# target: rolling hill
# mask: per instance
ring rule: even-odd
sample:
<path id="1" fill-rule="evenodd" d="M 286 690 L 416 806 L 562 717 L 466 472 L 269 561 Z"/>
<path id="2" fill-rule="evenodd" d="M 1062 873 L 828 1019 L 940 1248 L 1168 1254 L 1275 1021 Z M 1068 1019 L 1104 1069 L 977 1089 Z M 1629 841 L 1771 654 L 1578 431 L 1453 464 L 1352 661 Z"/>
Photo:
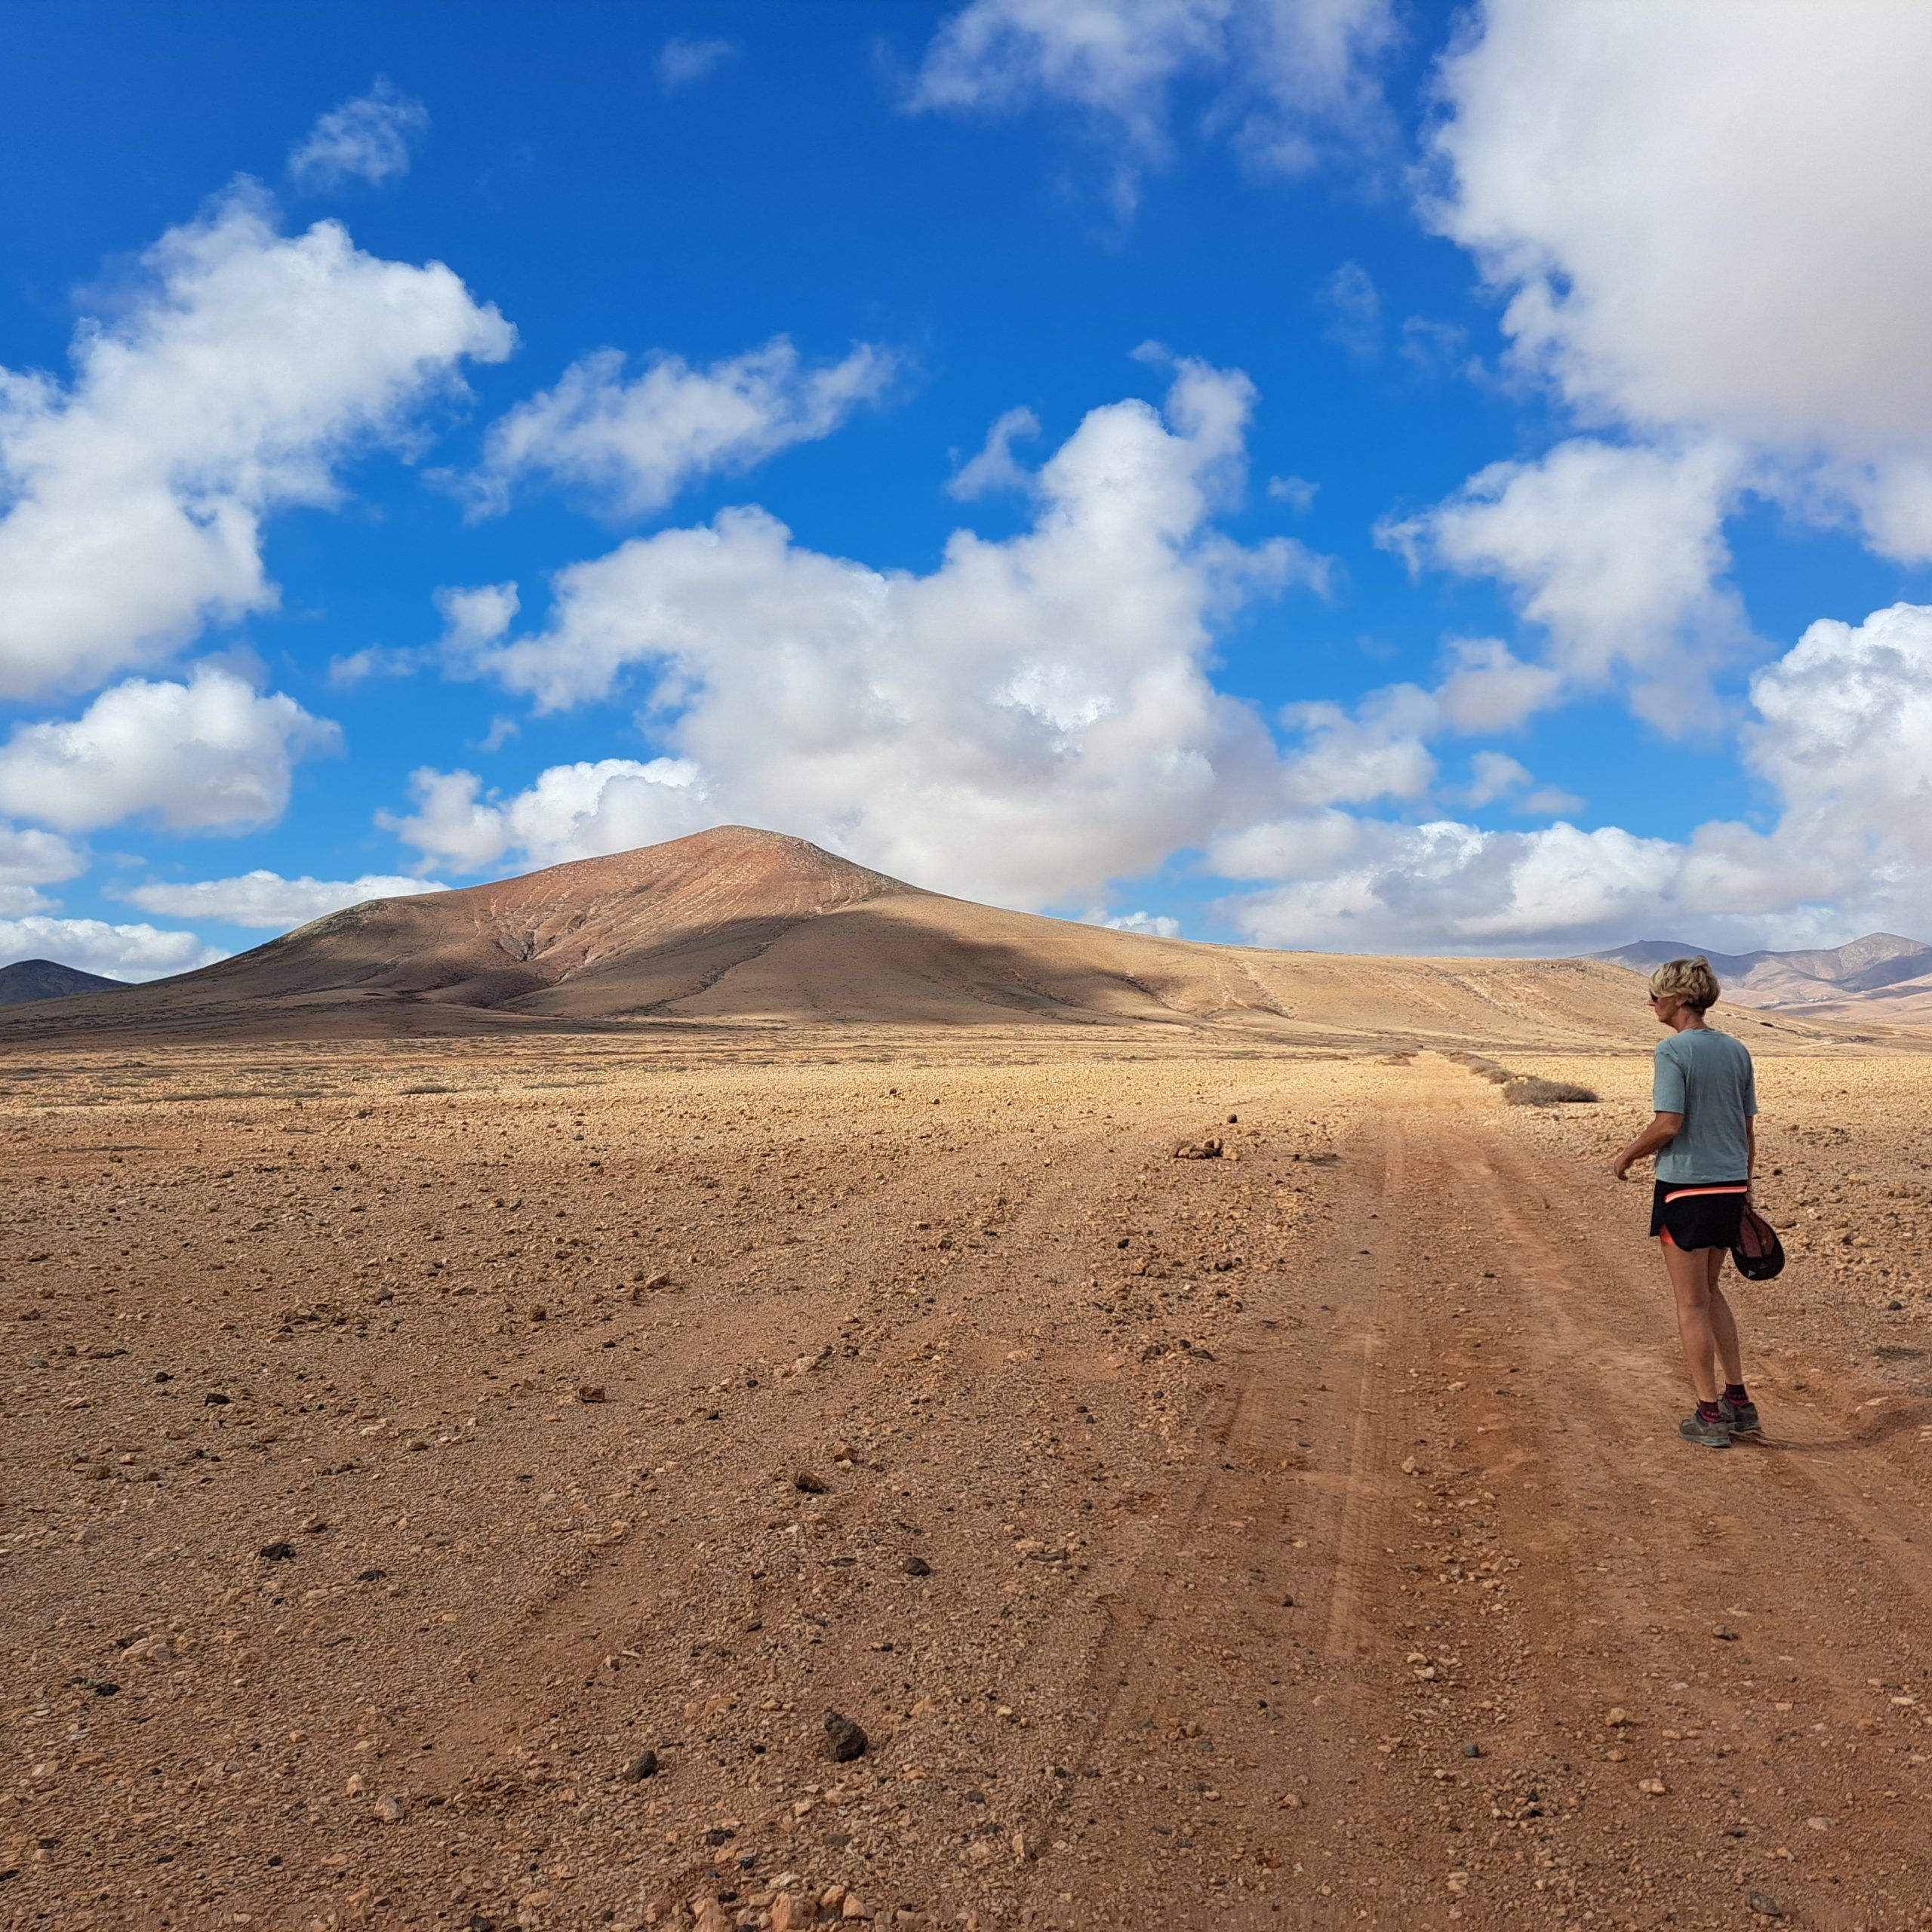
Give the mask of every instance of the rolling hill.
<path id="1" fill-rule="evenodd" d="M 1432 1039 L 1571 1044 L 1648 1040 L 1650 1020 L 1623 970 L 1598 961 L 1361 958 L 1281 952 L 1158 938 L 984 906 L 915 888 L 783 835 L 729 826 L 666 843 L 457 891 L 371 901 L 335 913 L 220 964 L 123 992 L 42 1003 L 0 1018 L 0 1043 L 84 1033 L 105 1041 L 148 1034 L 251 1037 L 367 1037 L 552 1029 L 850 1026 L 993 1027 L 1140 1026 L 1241 1031 L 1287 1041 Z"/>
<path id="2" fill-rule="evenodd" d="M 30 958 L 0 968 L 0 1007 L 33 1003 L 88 992 L 103 992 L 124 989 L 129 983 L 42 958 Z"/>

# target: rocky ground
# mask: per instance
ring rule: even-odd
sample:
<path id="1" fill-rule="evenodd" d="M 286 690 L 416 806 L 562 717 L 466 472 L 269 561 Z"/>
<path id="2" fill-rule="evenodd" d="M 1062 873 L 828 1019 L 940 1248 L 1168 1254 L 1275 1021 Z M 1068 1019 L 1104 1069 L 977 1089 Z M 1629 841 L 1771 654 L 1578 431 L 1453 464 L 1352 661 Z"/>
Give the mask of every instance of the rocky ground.
<path id="1" fill-rule="evenodd" d="M 1437 1056 L 1236 1049 L 1147 1032 L 1081 1040 L 832 1035 L 801 1048 L 718 1036 L 20 1052 L 0 1063 L 0 1140 L 12 1183 L 0 1266 L 10 1452 L 5 1471 L 0 1924 L 66 1928 L 890 1925 L 1091 1927 L 1932 1924 L 1932 1248 L 1924 1057 L 1871 1047 L 1762 1058 L 1767 1207 L 1792 1251 L 1783 1279 L 1740 1291 L 1767 1442 L 1714 1454 L 1675 1440 L 1686 1402 L 1642 1187 L 1617 1186 L 1607 1155 L 1646 1115 L 1647 1056 L 1499 1057 L 1602 1092 L 1601 1106 L 1537 1109 Z"/>

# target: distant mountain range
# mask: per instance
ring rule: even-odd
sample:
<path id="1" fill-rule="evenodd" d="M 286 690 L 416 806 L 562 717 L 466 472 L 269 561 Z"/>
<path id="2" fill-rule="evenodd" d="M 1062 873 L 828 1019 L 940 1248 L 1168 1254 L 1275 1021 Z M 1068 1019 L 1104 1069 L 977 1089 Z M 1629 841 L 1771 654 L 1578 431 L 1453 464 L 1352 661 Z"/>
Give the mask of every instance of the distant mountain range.
<path id="1" fill-rule="evenodd" d="M 90 973 L 50 960 L 34 958 L 0 968 L 0 1006 L 20 1004 L 86 992 L 109 992 L 126 986 L 129 983 Z"/>
<path id="2" fill-rule="evenodd" d="M 1932 1017 L 1932 945 L 1895 934 L 1875 933 L 1834 949 L 1728 954 L 1678 941 L 1644 940 L 1587 956 L 1646 974 L 1668 960 L 1703 953 L 1719 978 L 1727 1000 L 1768 1011 L 1832 1008 L 1837 1017 L 1882 1017 L 1903 1023 L 1921 1023 Z"/>

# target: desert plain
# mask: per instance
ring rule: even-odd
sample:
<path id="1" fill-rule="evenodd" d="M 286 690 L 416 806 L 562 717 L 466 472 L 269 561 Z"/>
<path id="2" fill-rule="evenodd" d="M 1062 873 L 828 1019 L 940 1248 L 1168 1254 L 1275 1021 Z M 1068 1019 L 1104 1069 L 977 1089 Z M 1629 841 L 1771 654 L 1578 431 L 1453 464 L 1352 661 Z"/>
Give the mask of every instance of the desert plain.
<path id="1" fill-rule="evenodd" d="M 1766 1441 L 1714 1454 L 1678 1441 L 1683 1380 L 1641 1187 L 1611 1179 L 1607 1156 L 1647 1115 L 1648 1052 L 1636 1022 L 1571 1050 L 1512 1020 L 1461 1042 L 1522 1071 L 1586 1084 L 1598 1105 L 1519 1107 L 1454 1058 L 1450 1035 L 1250 1039 L 1185 1027 L 730 1028 L 420 1040 L 10 1041 L 0 1070 L 9 1211 L 0 1267 L 8 1414 L 0 1688 L 8 1730 L 0 1924 L 61 1927 L 1113 1927 L 1908 1925 L 1932 1922 L 1932 1247 L 1927 1057 L 1913 1035 L 1753 1026 L 1765 1112 L 1761 1204 L 1787 1236 L 1787 1272 L 1737 1291 Z"/>

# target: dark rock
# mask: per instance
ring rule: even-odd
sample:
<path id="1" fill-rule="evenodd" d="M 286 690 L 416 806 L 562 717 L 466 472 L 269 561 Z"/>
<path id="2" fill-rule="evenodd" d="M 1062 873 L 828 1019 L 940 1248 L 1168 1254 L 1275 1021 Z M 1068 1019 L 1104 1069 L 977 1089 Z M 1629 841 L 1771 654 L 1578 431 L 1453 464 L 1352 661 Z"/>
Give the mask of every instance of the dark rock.
<path id="1" fill-rule="evenodd" d="M 386 1579 L 389 1573 L 380 1567 L 369 1567 L 358 1574 L 357 1580 L 366 1583 L 371 1583 Z"/>
<path id="2" fill-rule="evenodd" d="M 715 1827 L 705 1832 L 703 1841 L 708 1846 L 715 1847 L 722 1846 L 736 1836 L 735 1831 L 729 1828 Z"/>
<path id="3" fill-rule="evenodd" d="M 825 1481 L 810 1471 L 801 1469 L 793 1476 L 793 1486 L 798 1491 L 805 1494 L 817 1495 L 828 1493 L 829 1486 Z"/>
<path id="4" fill-rule="evenodd" d="M 1770 1918 L 1781 1918 L 1784 1915 L 1783 1908 L 1773 1896 L 1755 1887 L 1746 1893 L 1746 1904 L 1753 1912 L 1762 1917 Z"/>
<path id="5" fill-rule="evenodd" d="M 1223 1144 L 1219 1137 L 1211 1136 L 1193 1140 L 1183 1140 L 1177 1143 L 1173 1150 L 1173 1157 L 1178 1159 L 1218 1159 L 1223 1157 Z"/>
<path id="6" fill-rule="evenodd" d="M 646 1751 L 626 1764 L 620 1774 L 624 1782 L 640 1783 L 654 1777 L 659 1770 L 659 1761 L 655 1751 Z"/>
<path id="7" fill-rule="evenodd" d="M 903 1564 L 903 1574 L 912 1577 L 925 1577 L 933 1574 L 931 1564 L 921 1557 L 915 1555 L 906 1556 Z"/>
<path id="8" fill-rule="evenodd" d="M 232 1399 L 227 1394 L 218 1391 L 208 1392 L 204 1397 L 204 1405 L 227 1405 Z"/>
<path id="9" fill-rule="evenodd" d="M 275 1561 L 293 1559 L 297 1553 L 294 1545 L 285 1540 L 276 1540 L 262 1546 L 257 1553 L 260 1557 L 269 1561 Z"/>
<path id="10" fill-rule="evenodd" d="M 1463 1755 L 1466 1758 L 1473 1759 L 1480 1758 L 1483 1755 L 1481 1746 L 1475 1742 L 1465 1743 L 1462 1748 Z"/>
<path id="11" fill-rule="evenodd" d="M 824 1721 L 827 1755 L 833 1762 L 851 1762 L 863 1755 L 869 1746 L 866 1734 L 857 1723 L 835 1711 L 828 1711 Z"/>

